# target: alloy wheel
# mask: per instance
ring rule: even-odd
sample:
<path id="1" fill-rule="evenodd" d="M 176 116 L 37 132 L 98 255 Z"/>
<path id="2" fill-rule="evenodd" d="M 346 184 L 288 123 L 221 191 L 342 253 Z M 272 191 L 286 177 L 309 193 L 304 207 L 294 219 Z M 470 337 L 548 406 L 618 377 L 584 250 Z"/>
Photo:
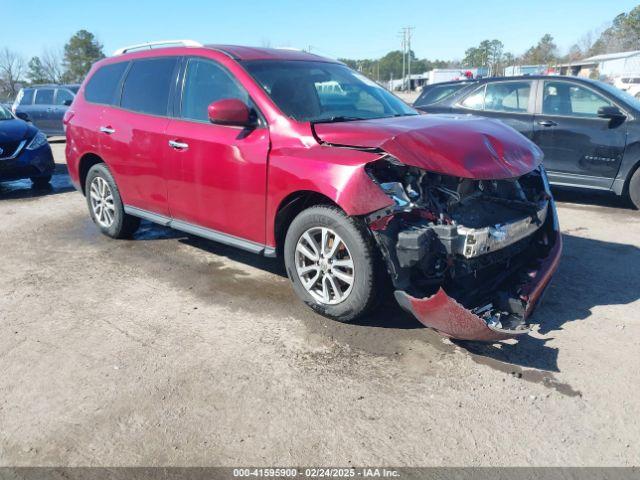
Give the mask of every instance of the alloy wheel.
<path id="1" fill-rule="evenodd" d="M 91 183 L 90 190 L 91 205 L 96 221 L 101 227 L 108 228 L 113 224 L 115 217 L 115 209 L 113 193 L 108 183 L 103 177 L 96 176 Z"/>
<path id="2" fill-rule="evenodd" d="M 345 300 L 352 291 L 355 273 L 353 260 L 345 243 L 339 235 L 331 229 L 326 227 L 313 227 L 304 232 L 298 240 L 295 252 L 295 265 L 298 276 L 304 288 L 319 303 L 330 305 L 335 305 Z"/>

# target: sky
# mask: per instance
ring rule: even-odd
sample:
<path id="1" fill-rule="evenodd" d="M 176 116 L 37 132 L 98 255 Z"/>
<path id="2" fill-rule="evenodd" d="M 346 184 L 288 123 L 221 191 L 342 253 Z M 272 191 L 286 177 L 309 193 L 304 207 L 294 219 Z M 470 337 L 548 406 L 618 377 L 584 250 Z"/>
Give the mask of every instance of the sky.
<path id="1" fill-rule="evenodd" d="M 289 0 L 251 1 L 187 0 L 179 1 L 155 0 L 63 0 L 55 2 L 31 0 L 0 0 L 0 48 L 7 47 L 29 57 L 41 54 L 45 48 L 60 49 L 72 34 L 80 29 L 87 29 L 96 35 L 108 55 L 121 46 L 162 39 L 191 39 L 206 43 L 222 43 L 258 46 L 309 48 L 315 53 L 334 58 L 378 58 L 391 50 L 400 48 L 399 30 L 405 26 L 413 26 L 412 48 L 418 58 L 439 59 L 462 59 L 465 50 L 485 39 L 499 39 L 504 43 L 506 51 L 519 55 L 546 33 L 551 33 L 563 54 L 588 31 L 602 30 L 617 14 L 631 10 L 640 0 L 538 0 L 534 1 L 502 0 L 406 0 L 402 1 L 354 0 L 327 0 L 308 2 Z"/>

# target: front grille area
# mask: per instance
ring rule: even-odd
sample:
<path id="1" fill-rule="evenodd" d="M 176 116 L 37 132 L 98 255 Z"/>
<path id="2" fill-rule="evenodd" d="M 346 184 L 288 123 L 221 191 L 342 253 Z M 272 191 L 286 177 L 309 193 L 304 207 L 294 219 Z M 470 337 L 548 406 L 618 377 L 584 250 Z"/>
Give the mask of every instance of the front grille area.
<path id="1" fill-rule="evenodd" d="M 3 151 L 0 154 L 0 159 L 10 158 L 14 155 L 22 143 L 22 140 L 18 141 L 12 142 L 0 142 L 0 149 Z"/>

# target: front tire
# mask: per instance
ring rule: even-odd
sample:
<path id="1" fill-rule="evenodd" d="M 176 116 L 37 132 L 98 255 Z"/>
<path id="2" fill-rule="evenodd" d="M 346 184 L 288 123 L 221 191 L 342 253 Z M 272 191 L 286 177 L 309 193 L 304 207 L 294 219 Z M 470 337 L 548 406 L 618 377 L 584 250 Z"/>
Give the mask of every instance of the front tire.
<path id="1" fill-rule="evenodd" d="M 316 206 L 303 211 L 293 220 L 286 234 L 284 249 L 285 266 L 295 292 L 307 305 L 320 314 L 330 318 L 345 322 L 353 321 L 367 313 L 376 303 L 381 274 L 378 265 L 377 252 L 372 238 L 364 226 L 357 220 L 344 214 L 340 209 L 330 206 Z"/>
<path id="2" fill-rule="evenodd" d="M 640 168 L 638 168 L 630 179 L 628 187 L 628 197 L 631 203 L 636 209 L 640 209 Z"/>
<path id="3" fill-rule="evenodd" d="M 91 167 L 87 175 L 85 183 L 85 191 L 87 202 L 91 217 L 102 233 L 112 238 L 118 239 L 123 238 L 130 238 L 140 225 L 140 219 L 125 213 L 123 203 L 113 176 L 105 164 L 100 163 Z"/>

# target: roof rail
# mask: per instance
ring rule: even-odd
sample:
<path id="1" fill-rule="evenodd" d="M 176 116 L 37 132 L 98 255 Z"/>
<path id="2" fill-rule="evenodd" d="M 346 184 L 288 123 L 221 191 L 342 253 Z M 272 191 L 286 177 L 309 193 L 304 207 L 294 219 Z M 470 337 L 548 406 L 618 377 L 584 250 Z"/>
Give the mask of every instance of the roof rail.
<path id="1" fill-rule="evenodd" d="M 197 41 L 184 39 L 182 40 L 166 40 L 150 42 L 127 46 L 116 50 L 113 54 L 114 56 L 123 54 L 131 51 L 145 49 L 151 49 L 166 46 L 176 45 L 190 47 L 202 47 L 203 45 Z"/>

